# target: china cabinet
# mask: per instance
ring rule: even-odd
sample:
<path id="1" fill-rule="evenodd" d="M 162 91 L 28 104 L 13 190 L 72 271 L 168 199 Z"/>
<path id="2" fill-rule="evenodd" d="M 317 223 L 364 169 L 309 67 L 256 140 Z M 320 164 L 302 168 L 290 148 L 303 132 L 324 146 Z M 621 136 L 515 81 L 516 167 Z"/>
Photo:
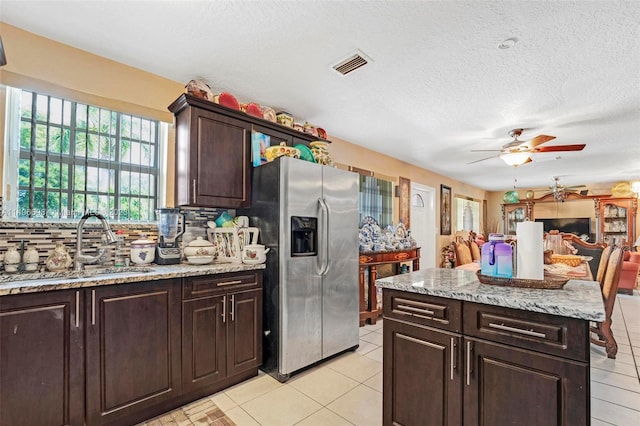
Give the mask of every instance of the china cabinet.
<path id="1" fill-rule="evenodd" d="M 516 231 L 517 223 L 522 222 L 526 219 L 533 220 L 533 202 L 520 202 L 522 203 L 503 204 L 502 207 L 504 234 L 515 235 Z"/>
<path id="2" fill-rule="evenodd" d="M 637 198 L 600 198 L 595 200 L 595 206 L 598 232 L 597 241 L 605 243 L 609 245 L 616 244 L 629 244 L 634 242 L 636 238 L 636 232 Z"/>

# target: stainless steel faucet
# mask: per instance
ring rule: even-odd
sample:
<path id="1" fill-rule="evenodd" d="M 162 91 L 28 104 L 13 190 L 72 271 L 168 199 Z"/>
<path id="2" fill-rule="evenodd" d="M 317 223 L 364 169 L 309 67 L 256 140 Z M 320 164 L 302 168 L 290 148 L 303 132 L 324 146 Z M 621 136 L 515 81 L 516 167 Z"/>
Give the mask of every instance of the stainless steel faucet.
<path id="1" fill-rule="evenodd" d="M 84 224 L 88 218 L 95 217 L 101 221 L 106 241 L 109 244 L 115 244 L 118 240 L 116 236 L 111 229 L 104 216 L 98 213 L 86 213 L 80 220 L 77 228 L 76 243 L 76 250 L 74 258 L 74 271 L 83 271 L 83 264 L 91 264 L 96 263 L 103 255 L 106 249 L 100 248 L 96 256 L 91 256 L 82 254 L 82 237 Z"/>

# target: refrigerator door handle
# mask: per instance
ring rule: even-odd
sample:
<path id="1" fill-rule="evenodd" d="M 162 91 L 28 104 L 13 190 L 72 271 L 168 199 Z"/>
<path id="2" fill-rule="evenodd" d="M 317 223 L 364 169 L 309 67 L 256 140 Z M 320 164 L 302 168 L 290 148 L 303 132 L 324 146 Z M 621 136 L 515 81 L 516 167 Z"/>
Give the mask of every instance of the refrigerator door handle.
<path id="1" fill-rule="evenodd" d="M 318 202 L 321 208 L 322 213 L 321 218 L 321 227 L 323 234 L 319 239 L 320 239 L 321 266 L 319 272 L 319 276 L 325 276 L 329 268 L 329 210 L 328 206 L 326 202 L 323 198 L 319 198 Z"/>

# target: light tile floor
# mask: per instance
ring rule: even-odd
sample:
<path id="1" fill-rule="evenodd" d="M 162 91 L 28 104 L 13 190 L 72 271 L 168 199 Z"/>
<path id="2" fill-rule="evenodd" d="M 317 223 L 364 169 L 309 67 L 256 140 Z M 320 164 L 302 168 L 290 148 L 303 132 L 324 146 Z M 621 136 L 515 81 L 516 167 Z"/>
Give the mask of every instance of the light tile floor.
<path id="1" fill-rule="evenodd" d="M 383 320 L 374 325 L 367 325 L 360 328 L 360 345 L 358 350 L 343 355 L 295 376 L 284 384 L 263 373 L 256 377 L 204 399 L 212 401 L 238 426 L 284 426 L 288 425 L 327 426 L 353 425 L 364 426 L 378 426 L 382 424 L 382 332 Z M 634 296 L 618 295 L 613 321 L 613 329 L 619 348 L 616 360 L 607 359 L 604 348 L 591 345 L 591 403 L 592 425 L 640 426 L 640 294 L 637 290 Z M 181 409 L 192 421 L 169 423 L 178 425 L 203 424 L 224 424 L 210 417 L 203 417 L 200 410 L 189 407 L 204 407 L 201 400 Z M 158 419 L 145 424 L 150 426 L 168 424 L 164 422 L 152 423 Z"/>

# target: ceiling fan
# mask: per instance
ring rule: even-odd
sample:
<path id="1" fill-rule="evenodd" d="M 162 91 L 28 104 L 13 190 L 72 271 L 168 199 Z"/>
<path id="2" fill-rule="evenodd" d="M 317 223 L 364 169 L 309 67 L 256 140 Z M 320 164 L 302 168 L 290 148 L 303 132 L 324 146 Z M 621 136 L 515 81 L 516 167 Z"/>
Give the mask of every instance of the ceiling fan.
<path id="1" fill-rule="evenodd" d="M 499 154 L 473 161 L 467 164 L 474 164 L 489 159 L 497 157 L 501 158 L 507 164 L 516 167 L 528 163 L 532 161 L 531 156 L 536 153 L 545 152 L 580 151 L 587 145 L 583 144 L 562 145 L 543 147 L 539 146 L 556 138 L 555 136 L 539 135 L 528 141 L 522 141 L 517 138 L 521 135 L 524 129 L 518 128 L 510 130 L 509 136 L 514 137 L 513 141 L 503 146 L 502 149 L 486 150 L 472 150 L 472 152 L 488 152 L 490 151 L 499 152 Z"/>
<path id="2" fill-rule="evenodd" d="M 572 193 L 577 192 L 577 189 L 587 187 L 584 185 L 579 185 L 571 186 L 567 187 L 559 183 L 559 177 L 554 175 L 553 180 L 553 184 L 550 186 L 548 188 L 553 196 L 555 201 L 564 202 L 568 194 L 568 193 Z"/>

